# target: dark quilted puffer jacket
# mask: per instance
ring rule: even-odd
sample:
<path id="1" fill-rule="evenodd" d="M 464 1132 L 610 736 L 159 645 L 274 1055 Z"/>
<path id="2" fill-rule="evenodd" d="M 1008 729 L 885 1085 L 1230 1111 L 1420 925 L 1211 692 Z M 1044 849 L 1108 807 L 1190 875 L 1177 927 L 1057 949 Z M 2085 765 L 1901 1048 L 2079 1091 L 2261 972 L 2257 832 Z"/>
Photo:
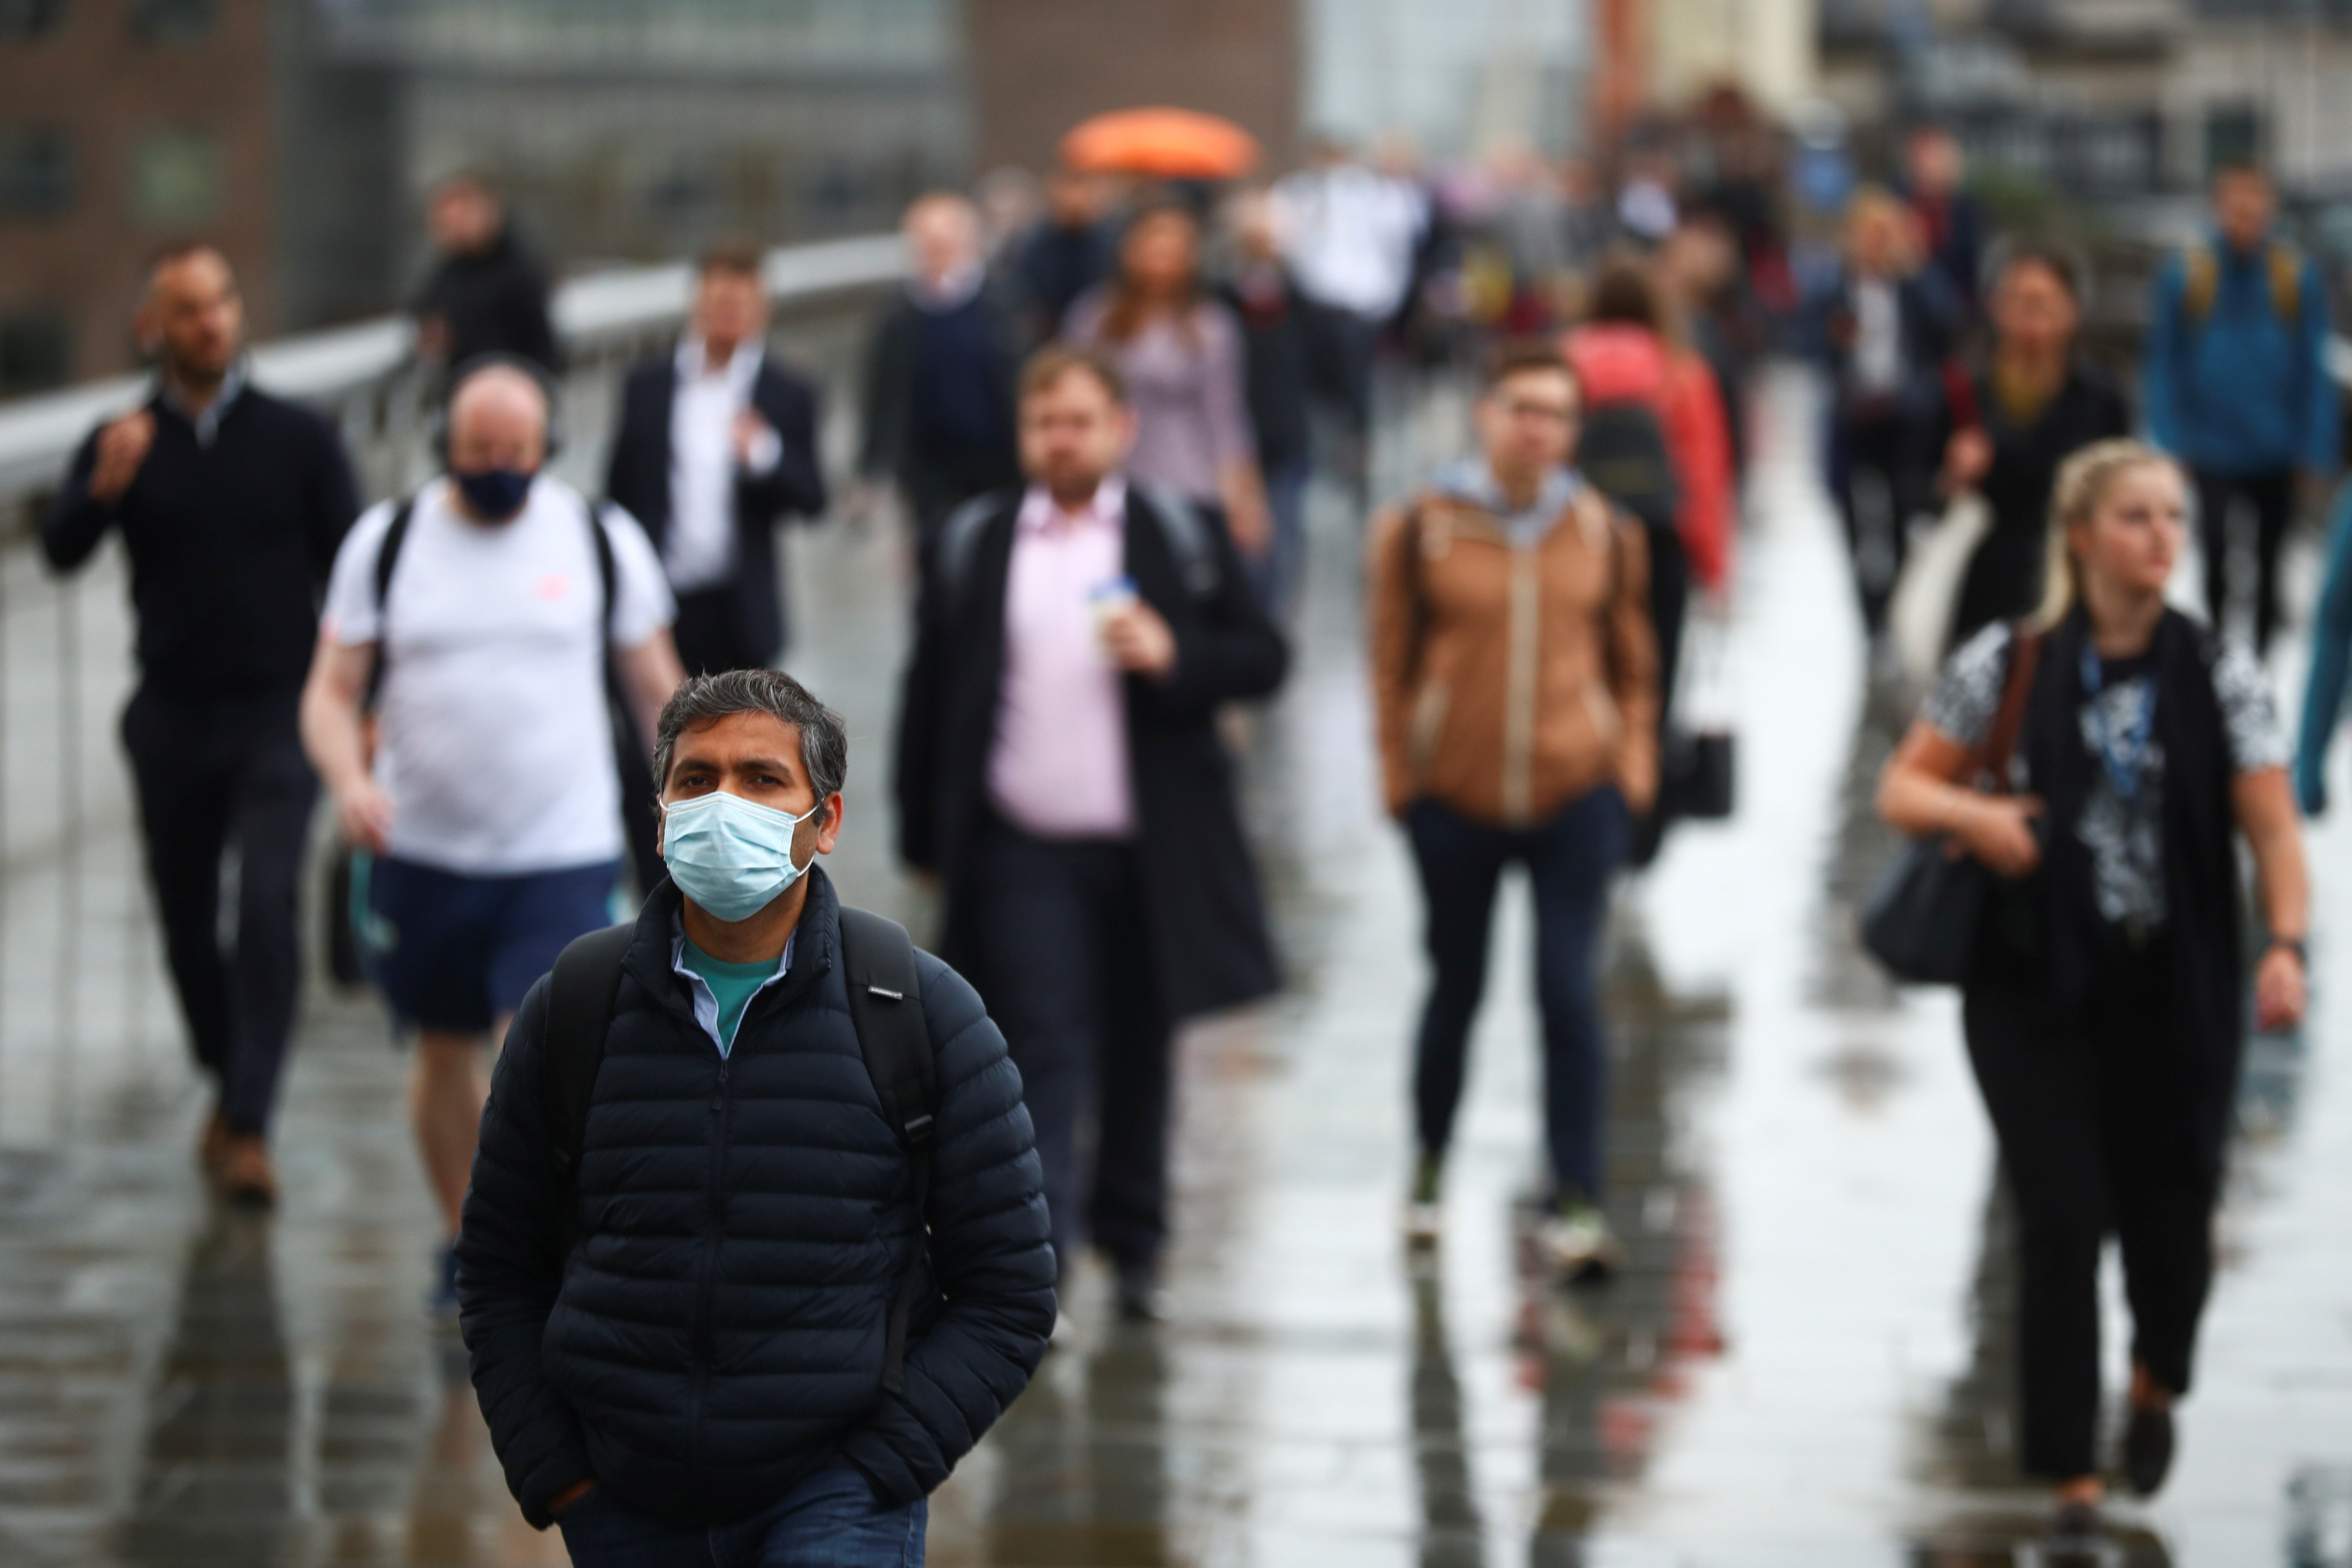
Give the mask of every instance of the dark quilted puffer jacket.
<path id="1" fill-rule="evenodd" d="M 972 988 L 932 955 L 918 954 L 922 1002 L 938 1062 L 937 1137 L 928 1215 L 938 1301 L 910 1338 L 902 1395 L 882 1390 L 886 1326 L 896 1287 L 918 1251 L 906 1157 L 884 1115 L 852 1026 L 838 953 L 838 904 L 826 877 L 814 868 L 787 977 L 752 999 L 727 1060 L 695 1021 L 687 984 L 670 966 L 679 896 L 667 882 L 648 900 L 628 953 L 589 1114 L 579 1173 L 580 1241 L 566 1261 L 557 1258 L 557 1202 L 540 1087 L 548 1003 L 543 978 L 522 1005 L 493 1078 L 459 1241 L 461 1321 L 476 1387 L 510 1489 L 531 1523 L 546 1526 L 550 1497 L 592 1476 L 624 1506 L 687 1525 L 729 1522 L 770 1504 L 814 1469 L 845 1461 L 865 1474 L 884 1504 L 904 1504 L 937 1487 L 1030 1379 L 1055 1316 L 1047 1218 L 1019 1076 Z"/>

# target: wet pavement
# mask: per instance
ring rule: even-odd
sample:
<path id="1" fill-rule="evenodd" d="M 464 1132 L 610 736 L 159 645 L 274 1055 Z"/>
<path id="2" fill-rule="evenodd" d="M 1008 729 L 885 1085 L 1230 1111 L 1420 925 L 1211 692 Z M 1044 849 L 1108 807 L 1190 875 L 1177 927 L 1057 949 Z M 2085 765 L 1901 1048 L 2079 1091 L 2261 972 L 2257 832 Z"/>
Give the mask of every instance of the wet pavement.
<path id="1" fill-rule="evenodd" d="M 1866 813 L 1867 791 L 1902 715 L 1869 700 L 1833 526 L 1802 472 L 1804 389 L 1784 381 L 1770 398 L 1730 647 L 1743 776 L 1734 821 L 1684 829 L 1617 910 L 1607 981 L 1617 1047 L 1611 1206 L 1630 1265 L 1605 1289 L 1543 1290 L 1522 1273 L 1513 1210 L 1537 1165 L 1530 928 L 1512 889 L 1449 1184 L 1443 1254 L 1417 1264 L 1395 1237 L 1409 1148 L 1405 1043 L 1422 975 L 1409 865 L 1375 801 L 1356 610 L 1356 531 L 1336 492 L 1320 495 L 1314 577 L 1291 688 L 1251 723 L 1248 791 L 1294 986 L 1280 1003 L 1185 1036 L 1171 1322 L 1143 1331 L 1107 1322 L 1099 1278 L 1081 1278 L 1073 1339 L 933 1505 L 932 1563 L 1091 1568 L 1171 1564 L 1937 1565 L 2034 1564 L 2042 1500 L 2012 1468 L 2006 1220 L 1948 994 L 1893 992 L 1853 950 L 1851 910 L 1892 847 Z M 563 1559 L 508 1502 L 452 1343 L 423 1317 L 434 1225 L 399 1110 L 403 1061 L 365 999 L 313 992 L 278 1139 L 288 1197 L 273 1220 L 212 1211 L 189 1159 L 203 1109 L 185 1066 L 137 878 L 110 713 L 123 675 L 119 585 L 104 579 L 58 595 L 17 551 L 0 567 L 0 1564 L 540 1563 Z M 2338 818 L 2315 832 L 2317 1010 L 2302 1037 L 2256 1044 L 2217 1287 L 2175 1480 L 2157 1503 L 2121 1508 L 2111 1563 L 2352 1568 L 2352 1000 L 2331 984 L 2352 962 L 2337 913 L 2352 897 L 2352 834 Z M 893 539 L 833 525 L 795 541 L 802 675 L 852 720 L 851 818 L 835 869 L 851 898 L 919 919 L 920 894 L 890 866 L 884 779 L 905 574 Z M 1459 405 L 1436 396 L 1393 423 L 1381 471 L 1390 484 L 1447 441 Z M 2110 1362 L 2121 1370 L 2121 1299 L 2109 1281 Z"/>

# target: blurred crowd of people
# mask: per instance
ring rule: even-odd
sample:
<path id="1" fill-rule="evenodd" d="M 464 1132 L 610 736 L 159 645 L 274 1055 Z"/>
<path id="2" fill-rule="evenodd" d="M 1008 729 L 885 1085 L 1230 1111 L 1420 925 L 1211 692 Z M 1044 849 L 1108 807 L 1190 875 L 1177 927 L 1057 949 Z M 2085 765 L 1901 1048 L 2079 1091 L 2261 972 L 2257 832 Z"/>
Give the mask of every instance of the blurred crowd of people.
<path id="1" fill-rule="evenodd" d="M 1992 234 L 1956 142 L 1927 126 L 1903 142 L 1898 179 L 1844 193 L 1832 226 L 1800 222 L 1780 141 L 1739 115 L 1614 149 L 1607 168 L 1511 146 L 1434 174 L 1399 146 L 1314 145 L 1297 170 L 1263 184 L 1000 173 L 906 210 L 907 273 L 871 323 L 843 512 L 903 515 L 914 565 L 913 635 L 892 763 L 898 850 L 937 878 L 948 968 L 923 955 L 920 1054 L 936 1077 L 881 1067 L 874 996 L 908 1005 L 916 961 L 868 968 L 877 936 L 827 883 L 846 735 L 786 662 L 783 521 L 825 515 L 817 394 L 769 348 L 762 252 L 708 248 L 678 342 L 632 370 L 618 401 L 602 496 L 544 471 L 562 444 L 561 349 L 545 275 L 484 179 L 435 195 L 416 345 L 445 389 L 438 474 L 363 513 L 335 436 L 249 383 L 235 279 L 201 245 L 163 254 L 137 319 L 160 367 L 153 395 L 77 455 L 43 541 L 61 569 L 116 529 L 130 549 L 142 681 L 123 721 L 168 952 L 199 1062 L 219 1086 L 201 1158 L 229 1198 L 266 1205 L 277 1192 L 267 1139 L 295 1016 L 303 840 L 320 781 L 355 852 L 350 940 L 395 1016 L 419 1039 L 411 1114 L 447 1237 L 436 1305 L 461 1314 L 515 1495 L 580 1561 L 633 1561 L 615 1545 L 636 1510 L 747 1528 L 919 1531 L 921 1498 L 1019 1389 L 1052 1330 L 1048 1288 L 1090 1247 L 1128 1317 L 1159 1316 L 1175 1027 L 1270 993 L 1279 973 L 1235 791 L 1227 713 L 1280 686 L 1308 558 L 1309 489 L 1320 480 L 1363 522 L 1370 674 L 1384 795 L 1411 850 L 1433 973 L 1414 1035 L 1415 1147 L 1404 1227 L 1417 1247 L 1446 1230 L 1444 1171 L 1504 869 L 1523 865 L 1535 891 L 1547 1127 L 1541 1254 L 1561 1279 L 1604 1276 L 1617 1258 L 1606 1181 L 1607 1041 L 1596 964 L 1614 875 L 1655 855 L 1669 823 L 1731 809 L 1728 736 L 1700 745 L 1679 700 L 1687 626 L 1727 609 L 1759 368 L 1769 355 L 1811 357 L 1824 386 L 1821 472 L 1843 522 L 1864 629 L 1883 666 L 1898 640 L 1951 656 L 1892 769 L 1885 815 L 1906 831 L 1945 835 L 2000 880 L 1965 983 L 1969 1043 L 2022 1217 L 2027 1460 L 2095 1529 L 2096 1262 L 2121 1237 L 2141 1340 L 2128 1466 L 2161 1484 L 2210 1252 L 2239 995 L 2256 990 L 2266 1024 L 2302 1009 L 2305 932 L 2292 754 L 2253 656 L 2214 635 L 2239 586 L 2236 522 L 2253 563 L 2252 645 L 2282 624 L 2277 563 L 2296 504 L 2333 473 L 2326 289 L 2279 231 L 2259 170 L 2223 171 L 2208 235 L 2159 278 L 2141 361 L 2143 416 L 2076 349 L 2090 279 L 2066 246 Z M 715 1409 L 758 1379 L 849 1378 L 835 1431 L 744 1418 L 723 1478 L 680 1476 L 664 1446 L 701 1440 L 598 1380 L 641 1378 L 644 1401 L 709 1384 Z M 822 1366 L 790 1355 L 730 1371 L 712 1327 L 794 1246 L 838 1268 Z M 1417 375 L 1468 380 L 1475 426 L 1457 458 L 1375 513 L 1370 441 Z M 2306 810 L 2352 658 L 2352 522 L 2339 522 L 2294 783 Z M 571 1030 L 598 1025 L 579 1100 L 543 1113 L 489 1044 L 513 1036 L 560 1076 Z M 791 1206 L 829 1181 L 823 1152 L 856 1147 L 888 1233 Z M 2206 562 L 2208 624 L 2163 608 L 2192 512 Z M 2229 840 L 2252 844 L 2264 891 L 2262 944 L 2249 976 Z M 602 980 L 571 958 L 635 885 L 632 944 L 607 946 Z M 686 1194 L 659 1151 L 708 1140 L 708 1196 Z M 632 1321 L 677 1335 L 648 1371 Z M 2134 1054 L 2158 1037 L 2178 1069 L 2152 1078 Z M 220 919 L 224 864 L 237 867 L 235 918 Z"/>

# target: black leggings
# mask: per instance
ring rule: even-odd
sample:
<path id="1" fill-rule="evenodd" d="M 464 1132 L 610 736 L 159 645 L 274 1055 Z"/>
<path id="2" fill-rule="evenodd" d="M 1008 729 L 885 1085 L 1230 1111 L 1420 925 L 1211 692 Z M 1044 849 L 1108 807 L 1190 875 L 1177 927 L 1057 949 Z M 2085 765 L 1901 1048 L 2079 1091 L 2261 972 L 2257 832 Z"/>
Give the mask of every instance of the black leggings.
<path id="1" fill-rule="evenodd" d="M 2224 475 L 2200 471 L 2196 475 L 2200 546 L 2204 561 L 2209 621 L 2218 631 L 2223 625 L 2230 600 L 2230 529 L 2233 501 L 2242 498 L 2252 516 L 2255 558 L 2254 647 L 2264 653 L 2281 617 L 2279 600 L 2279 563 L 2284 542 L 2294 515 L 2294 473 L 2289 469 L 2256 475 Z"/>
<path id="2" fill-rule="evenodd" d="M 2063 1018 L 2044 988 L 1983 980 L 1968 987 L 1963 1016 L 1971 1061 L 1992 1121 L 2018 1217 L 2021 1461 L 2028 1473 L 2059 1481 L 2094 1473 L 2100 1396 L 2098 1270 L 2106 1237 L 2119 1240 L 2134 1329 L 2133 1358 L 2175 1394 L 2189 1390 L 2194 1343 L 2212 1271 L 2211 1226 L 2233 1064 L 2183 1062 L 2164 942 L 2108 963 L 2074 1018 Z"/>

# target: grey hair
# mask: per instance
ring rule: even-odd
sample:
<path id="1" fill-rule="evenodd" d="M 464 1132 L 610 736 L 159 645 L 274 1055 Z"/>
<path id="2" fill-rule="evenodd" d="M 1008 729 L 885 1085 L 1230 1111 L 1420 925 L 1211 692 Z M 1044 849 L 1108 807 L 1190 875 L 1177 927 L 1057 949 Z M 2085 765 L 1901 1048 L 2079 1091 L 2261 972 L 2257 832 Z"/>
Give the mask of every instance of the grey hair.
<path id="1" fill-rule="evenodd" d="M 847 767 L 847 736 L 844 720 L 794 679 L 780 671 L 761 668 L 733 670 L 686 679 L 665 704 L 657 721 L 652 768 L 657 790 L 665 789 L 676 745 L 682 733 L 743 712 L 764 712 L 798 731 L 801 763 L 820 803 L 843 789 Z"/>

